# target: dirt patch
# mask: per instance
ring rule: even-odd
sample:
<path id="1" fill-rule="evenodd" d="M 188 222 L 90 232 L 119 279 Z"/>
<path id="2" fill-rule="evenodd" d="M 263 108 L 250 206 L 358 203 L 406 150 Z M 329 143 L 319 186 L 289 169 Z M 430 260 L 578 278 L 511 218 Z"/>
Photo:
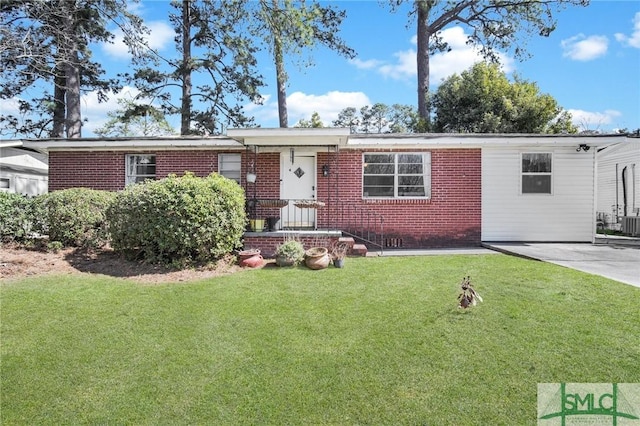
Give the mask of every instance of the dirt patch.
<path id="1" fill-rule="evenodd" d="M 89 250 L 85 249 L 65 249 L 54 252 L 36 248 L 26 248 L 18 245 L 8 244 L 0 244 L 0 280 L 15 279 L 46 274 L 75 274 L 84 273 L 99 274 L 129 279 L 137 282 L 148 283 L 182 282 L 202 279 L 234 273 L 242 269 L 236 263 L 233 255 L 209 265 L 179 270 L 163 266 L 127 260 L 110 249 Z"/>

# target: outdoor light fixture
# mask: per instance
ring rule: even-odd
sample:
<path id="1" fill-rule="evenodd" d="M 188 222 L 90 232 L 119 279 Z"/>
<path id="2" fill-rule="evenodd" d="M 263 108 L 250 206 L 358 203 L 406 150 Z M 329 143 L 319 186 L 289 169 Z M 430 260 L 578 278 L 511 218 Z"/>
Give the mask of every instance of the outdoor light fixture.
<path id="1" fill-rule="evenodd" d="M 325 165 L 322 166 L 322 173 L 324 177 L 327 177 L 329 174 L 329 166 L 325 164 Z"/>
<path id="2" fill-rule="evenodd" d="M 581 150 L 585 152 L 589 151 L 590 148 L 591 147 L 586 144 L 580 144 L 578 148 L 577 147 L 576 152 L 580 152 Z"/>

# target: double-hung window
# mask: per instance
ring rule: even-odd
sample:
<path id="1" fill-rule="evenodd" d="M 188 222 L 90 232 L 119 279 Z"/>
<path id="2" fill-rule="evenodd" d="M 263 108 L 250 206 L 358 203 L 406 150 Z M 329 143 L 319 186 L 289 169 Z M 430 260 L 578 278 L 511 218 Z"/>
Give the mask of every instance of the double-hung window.
<path id="1" fill-rule="evenodd" d="M 552 194 L 552 153 L 523 153 L 521 164 L 521 188 L 522 194 Z"/>
<path id="2" fill-rule="evenodd" d="M 221 153 L 218 157 L 218 168 L 219 174 L 229 179 L 234 180 L 240 184 L 241 170 L 241 154 L 231 153 Z"/>
<path id="3" fill-rule="evenodd" d="M 424 153 L 364 153 L 363 158 L 363 198 L 429 198 L 431 194 L 431 157 L 430 152 Z"/>
<path id="4" fill-rule="evenodd" d="M 156 178 L 156 156 L 148 154 L 143 155 L 139 155 L 127 155 L 126 160 L 126 184 L 138 183 L 150 179 L 152 180 Z"/>

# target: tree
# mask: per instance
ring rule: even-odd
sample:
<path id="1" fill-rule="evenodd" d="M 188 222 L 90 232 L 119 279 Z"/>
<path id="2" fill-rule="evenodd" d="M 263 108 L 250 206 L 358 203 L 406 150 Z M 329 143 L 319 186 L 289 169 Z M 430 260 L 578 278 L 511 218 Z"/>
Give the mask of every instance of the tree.
<path id="1" fill-rule="evenodd" d="M 313 112 L 313 113 L 310 120 L 301 119 L 298 122 L 294 127 L 303 128 L 321 128 L 325 127 L 318 113 L 317 112 Z"/>
<path id="2" fill-rule="evenodd" d="M 252 120 L 244 115 L 239 102 L 245 99 L 255 102 L 261 101 L 258 89 L 262 84 L 262 78 L 256 71 L 255 46 L 243 30 L 243 21 L 246 17 L 243 0 L 173 0 L 172 5 L 176 11 L 169 16 L 176 31 L 176 51 L 180 54 L 179 58 L 162 57 L 156 52 L 143 63 L 130 78 L 144 97 L 160 99 L 165 114 L 181 114 L 181 135 L 221 133 L 223 126 L 230 124 L 238 127 L 251 125 Z M 202 101 L 204 110 L 194 108 L 194 100 Z M 166 73 L 157 69 L 162 62 L 170 69 Z M 176 88 L 180 90 L 179 103 L 175 102 L 176 95 L 172 91 Z M 195 76 L 204 76 L 201 84 L 194 83 Z"/>
<path id="3" fill-rule="evenodd" d="M 420 119 L 426 122 L 430 121 L 429 91 L 430 55 L 436 52 L 447 51 L 449 47 L 439 34 L 448 26 L 454 24 L 464 24 L 471 32 L 467 42 L 480 47 L 480 51 L 484 57 L 493 61 L 498 61 L 497 51 L 512 49 L 518 59 L 526 56 L 525 46 L 528 36 L 534 35 L 547 36 L 556 28 L 556 22 L 553 15 L 564 6 L 569 5 L 586 6 L 590 0 L 455 0 L 440 1 L 432 0 L 412 0 L 413 6 L 411 14 L 416 16 L 417 32 L 417 68 L 418 108 Z M 409 0 L 390 0 L 392 11 Z"/>
<path id="4" fill-rule="evenodd" d="M 440 85 L 433 99 L 435 113 L 434 128 L 438 132 L 493 133 L 574 133 L 578 130 L 571 122 L 571 115 L 560 107 L 552 96 L 540 93 L 536 84 L 517 78 L 512 83 L 498 65 L 480 62 L 468 70 L 451 76 Z"/>
<path id="5" fill-rule="evenodd" d="M 164 136 L 176 134 L 176 132 L 167 121 L 164 113 L 152 105 L 135 103 L 134 101 L 126 99 L 119 99 L 118 102 L 121 107 L 119 110 L 110 112 L 106 115 L 110 118 L 104 126 L 95 130 L 94 133 L 101 137 L 161 136 Z"/>
<path id="6" fill-rule="evenodd" d="M 107 91 L 120 89 L 117 80 L 102 78 L 105 73 L 99 64 L 91 60 L 90 43 L 110 42 L 114 36 L 106 27 L 115 23 L 125 33 L 125 40 L 134 52 L 144 30 L 140 19 L 127 11 L 128 0 L 56 0 L 42 1 L 4 0 L 0 6 L 0 64 L 4 70 L 0 93 L 2 99 L 18 99 L 21 115 L 41 114 L 41 119 L 23 119 L 13 116 L 1 116 L 0 121 L 26 134 L 41 134 L 47 131 L 51 137 L 77 138 L 81 136 L 82 117 L 80 100 L 82 91 L 97 90 L 100 100 L 105 100 Z M 18 98 L 40 82 L 51 85 L 52 91 L 46 90 L 29 101 Z"/>
<path id="7" fill-rule="evenodd" d="M 286 89 L 288 78 L 285 67 L 285 55 L 298 56 L 306 49 L 311 49 L 320 44 L 325 46 L 346 57 L 353 58 L 355 53 L 338 35 L 340 26 L 347 14 L 343 11 L 339 11 L 330 6 L 324 6 L 316 2 L 297 2 L 293 0 L 260 0 L 258 11 L 249 14 L 255 18 L 252 32 L 262 39 L 267 46 L 273 56 L 276 69 L 276 73 L 278 100 L 279 126 L 283 128 L 288 127 L 288 116 L 286 102 Z"/>
<path id="8" fill-rule="evenodd" d="M 422 131 L 419 125 L 419 121 L 417 111 L 414 107 L 407 105 L 395 104 L 390 107 L 381 103 L 377 103 L 372 106 L 366 105 L 361 107 L 359 111 L 354 107 L 348 107 L 344 109 L 338 114 L 338 118 L 332 124 L 333 126 L 349 128 L 351 133 L 413 133 Z"/>

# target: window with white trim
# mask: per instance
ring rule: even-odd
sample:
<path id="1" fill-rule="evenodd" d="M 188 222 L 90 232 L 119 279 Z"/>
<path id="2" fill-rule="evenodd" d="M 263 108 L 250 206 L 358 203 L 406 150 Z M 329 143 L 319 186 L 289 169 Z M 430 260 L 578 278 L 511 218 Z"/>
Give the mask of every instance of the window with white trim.
<path id="1" fill-rule="evenodd" d="M 552 153 L 522 153 L 521 168 L 521 190 L 522 194 L 552 194 Z"/>
<path id="2" fill-rule="evenodd" d="M 234 180 L 240 184 L 241 172 L 241 154 L 233 153 L 222 153 L 218 155 L 218 173 L 223 176 L 229 179 Z"/>
<path id="3" fill-rule="evenodd" d="M 363 198 L 429 198 L 431 194 L 431 157 L 430 152 L 424 153 L 364 153 L 363 158 Z"/>
<path id="4" fill-rule="evenodd" d="M 132 154 L 126 156 L 126 185 L 142 182 L 149 179 L 154 180 L 156 177 L 156 156 L 151 154 L 146 154 L 142 155 L 136 154 Z"/>

